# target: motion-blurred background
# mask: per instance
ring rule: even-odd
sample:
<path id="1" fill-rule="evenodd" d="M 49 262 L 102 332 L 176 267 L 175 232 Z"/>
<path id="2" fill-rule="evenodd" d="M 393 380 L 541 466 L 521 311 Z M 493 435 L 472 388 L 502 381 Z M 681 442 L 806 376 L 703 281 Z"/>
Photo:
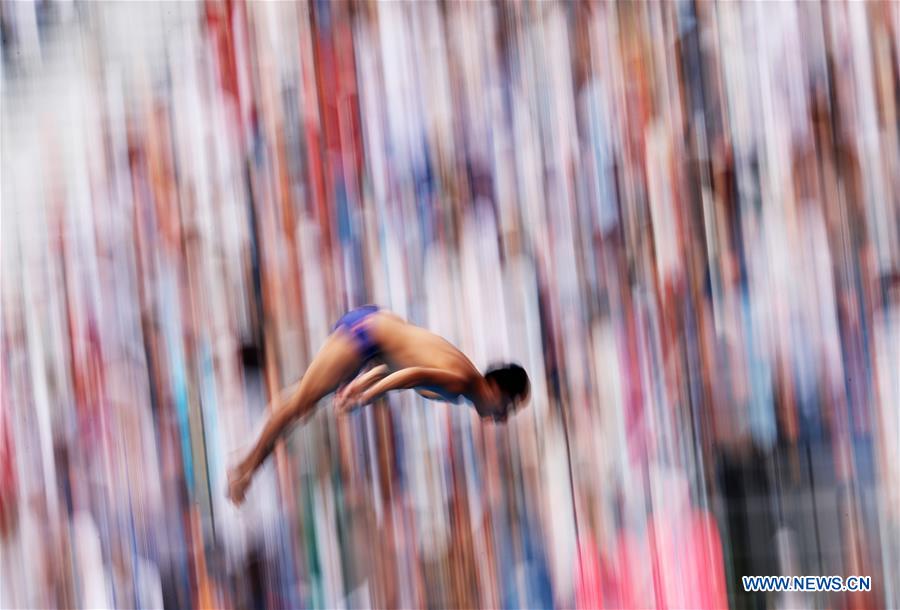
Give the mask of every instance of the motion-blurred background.
<path id="1" fill-rule="evenodd" d="M 900 4 L 894 3 L 246 3 L 22 3 L 2 3 L 2 412 L 0 416 L 0 608 L 77 607 L 357 607 L 900 608 L 900 139 Z M 315 418 L 293 433 L 257 479 L 241 511 L 224 500 L 226 469 L 255 438 L 272 393 L 298 379 L 339 314 L 372 301 L 450 338 L 480 366 L 509 359 L 524 364 L 534 380 L 532 403 L 505 426 L 481 423 L 471 409 L 430 404 L 408 392 L 347 418 L 335 418 L 327 398 Z M 871 575 L 870 594 L 792 595 L 744 594 L 740 575 Z"/>

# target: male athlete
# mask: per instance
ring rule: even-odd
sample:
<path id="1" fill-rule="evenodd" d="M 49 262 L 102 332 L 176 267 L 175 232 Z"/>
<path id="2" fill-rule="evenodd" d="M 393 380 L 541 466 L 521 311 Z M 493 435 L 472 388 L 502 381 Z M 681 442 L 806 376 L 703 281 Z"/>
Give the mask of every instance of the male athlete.
<path id="1" fill-rule="evenodd" d="M 470 401 L 481 417 L 502 423 L 528 397 L 530 386 L 528 376 L 522 367 L 512 364 L 492 368 L 482 375 L 463 353 L 444 339 L 372 304 L 349 311 L 341 318 L 296 387 L 267 421 L 254 447 L 244 459 L 229 472 L 228 495 L 235 504 L 241 504 L 254 474 L 273 449 L 277 440 L 292 423 L 313 410 L 318 400 L 344 385 L 337 393 L 335 405 L 339 412 L 346 413 L 374 401 L 391 390 L 415 389 L 426 398 L 450 402 Z M 379 363 L 362 375 L 357 376 L 365 365 Z"/>

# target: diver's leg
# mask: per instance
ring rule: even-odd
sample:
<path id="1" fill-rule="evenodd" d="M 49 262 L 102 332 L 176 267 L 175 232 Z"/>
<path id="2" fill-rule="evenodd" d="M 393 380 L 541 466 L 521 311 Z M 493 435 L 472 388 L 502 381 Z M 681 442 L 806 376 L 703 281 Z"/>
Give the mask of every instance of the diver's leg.
<path id="1" fill-rule="evenodd" d="M 253 448 L 242 462 L 229 474 L 229 496 L 236 502 L 241 502 L 252 477 L 274 448 L 276 441 L 293 422 L 312 411 L 319 400 L 350 379 L 363 363 L 356 345 L 351 336 L 339 329 L 329 337 L 313 360 L 295 389 L 282 401 L 274 401 L 271 414 Z"/>

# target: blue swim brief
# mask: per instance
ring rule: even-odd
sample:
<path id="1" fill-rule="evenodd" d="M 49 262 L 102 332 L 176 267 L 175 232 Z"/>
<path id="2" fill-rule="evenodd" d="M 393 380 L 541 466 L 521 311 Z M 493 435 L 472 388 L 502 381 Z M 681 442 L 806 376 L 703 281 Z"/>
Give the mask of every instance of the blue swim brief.
<path id="1" fill-rule="evenodd" d="M 379 307 L 375 305 L 366 305 L 351 310 L 342 316 L 334 326 L 332 332 L 342 329 L 350 335 L 356 344 L 360 354 L 364 361 L 368 361 L 376 356 L 380 350 L 378 346 L 372 339 L 367 329 L 366 320 L 372 315 L 379 311 Z"/>

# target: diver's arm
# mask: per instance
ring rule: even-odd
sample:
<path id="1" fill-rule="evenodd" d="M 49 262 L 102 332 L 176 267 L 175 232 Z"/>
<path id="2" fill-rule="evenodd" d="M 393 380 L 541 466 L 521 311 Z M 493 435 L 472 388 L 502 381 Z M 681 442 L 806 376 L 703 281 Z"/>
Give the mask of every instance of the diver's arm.
<path id="1" fill-rule="evenodd" d="M 461 375 L 441 369 L 421 367 L 410 367 L 391 374 L 374 384 L 369 388 L 355 396 L 351 396 L 346 410 L 365 405 L 371 403 L 392 390 L 417 388 L 423 386 L 444 388 L 448 394 L 458 395 L 465 393 L 468 385 L 467 380 Z"/>

